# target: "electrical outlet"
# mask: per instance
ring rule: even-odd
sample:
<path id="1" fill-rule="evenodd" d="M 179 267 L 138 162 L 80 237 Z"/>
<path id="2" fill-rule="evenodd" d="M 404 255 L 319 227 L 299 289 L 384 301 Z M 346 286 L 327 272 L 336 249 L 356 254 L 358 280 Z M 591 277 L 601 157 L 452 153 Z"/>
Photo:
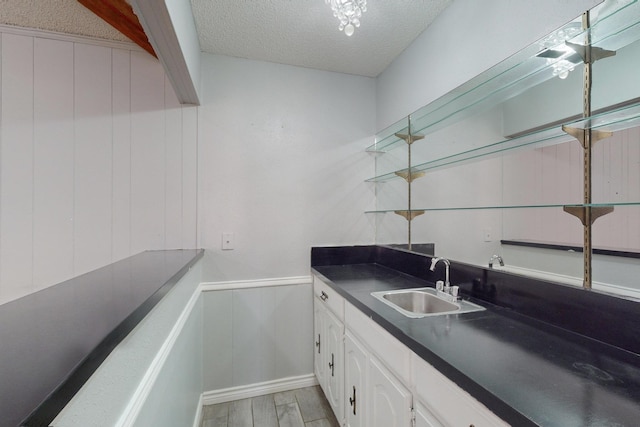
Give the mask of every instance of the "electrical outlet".
<path id="1" fill-rule="evenodd" d="M 484 228 L 483 231 L 483 236 L 484 242 L 491 242 L 492 240 L 492 236 L 491 229 L 489 228 Z"/>
<path id="2" fill-rule="evenodd" d="M 222 235 L 222 250 L 231 250 L 235 249 L 234 233 L 230 232 L 223 232 Z"/>

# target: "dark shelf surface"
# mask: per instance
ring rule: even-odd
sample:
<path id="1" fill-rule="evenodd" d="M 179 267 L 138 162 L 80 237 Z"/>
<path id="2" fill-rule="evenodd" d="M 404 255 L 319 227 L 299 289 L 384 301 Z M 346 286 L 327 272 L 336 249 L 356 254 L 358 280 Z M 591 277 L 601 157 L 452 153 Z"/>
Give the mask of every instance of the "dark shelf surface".
<path id="1" fill-rule="evenodd" d="M 33 426 L 47 426 L 115 347 L 147 314 L 202 255 L 202 250 L 169 250 L 144 252 L 0 306 L 0 427 Z"/>
<path id="2" fill-rule="evenodd" d="M 551 243 L 549 242 L 529 240 L 501 240 L 501 244 L 515 246 L 530 247 L 544 249 L 550 249 L 564 251 L 583 252 L 583 247 L 572 244 Z M 608 247 L 597 247 L 592 249 L 593 254 L 601 255 L 614 256 L 628 258 L 633 258 L 640 259 L 640 252 L 635 249 L 607 248 Z"/>

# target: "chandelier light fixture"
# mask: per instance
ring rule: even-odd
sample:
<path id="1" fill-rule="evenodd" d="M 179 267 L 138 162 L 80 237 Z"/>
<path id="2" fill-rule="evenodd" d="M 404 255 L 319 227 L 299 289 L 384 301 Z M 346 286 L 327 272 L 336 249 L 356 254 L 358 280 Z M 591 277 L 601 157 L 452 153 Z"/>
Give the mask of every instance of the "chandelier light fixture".
<path id="1" fill-rule="evenodd" d="M 581 22 L 572 22 L 539 41 L 539 45 L 544 51 L 537 56 L 546 58 L 547 64 L 552 66 L 553 72 L 553 76 L 557 76 L 561 79 L 566 79 L 571 71 L 575 69 L 576 64 L 580 62 L 580 58 L 571 47 L 565 44 L 569 40 L 575 37 L 583 31 Z"/>
<path id="2" fill-rule="evenodd" d="M 339 30 L 344 32 L 347 36 L 352 36 L 356 28 L 360 26 L 360 19 L 362 15 L 367 9 L 366 0 L 325 0 L 325 4 L 330 4 L 335 17 L 337 17 L 340 22 L 339 26 Z"/>

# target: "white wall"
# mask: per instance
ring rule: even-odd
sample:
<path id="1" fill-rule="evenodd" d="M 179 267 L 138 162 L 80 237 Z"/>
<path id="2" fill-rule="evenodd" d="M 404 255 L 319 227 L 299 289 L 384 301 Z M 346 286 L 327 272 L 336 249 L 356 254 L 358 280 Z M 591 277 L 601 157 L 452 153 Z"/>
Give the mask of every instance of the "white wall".
<path id="1" fill-rule="evenodd" d="M 197 119 L 196 108 L 180 107 L 158 61 L 129 44 L 101 43 L 55 34 L 0 27 L 1 58 L 0 163 L 0 303 L 6 302 L 142 251 L 153 249 L 195 248 L 196 243 L 196 167 Z"/>
<path id="2" fill-rule="evenodd" d="M 368 243 L 373 243 L 373 219 L 362 214 L 374 204 L 373 188 L 363 181 L 373 174 L 373 159 L 364 150 L 371 142 L 374 131 L 375 99 L 373 79 L 262 62 L 203 54 L 202 85 L 202 104 L 199 110 L 199 246 L 207 249 L 209 262 L 204 278 L 216 281 L 284 277 L 308 275 L 310 263 L 310 246 Z M 236 250 L 221 251 L 221 232 L 234 232 Z"/>
<path id="3" fill-rule="evenodd" d="M 536 1 L 474 0 L 455 0 L 377 79 L 377 130 L 380 130 L 434 100 L 528 45 L 597 4 L 600 0 L 540 0 Z"/>
<path id="4" fill-rule="evenodd" d="M 306 283 L 281 286 L 258 287 L 247 289 L 209 290 L 203 293 L 204 319 L 204 391 L 207 392 L 313 374 L 313 305 L 312 286 L 308 278 Z"/>

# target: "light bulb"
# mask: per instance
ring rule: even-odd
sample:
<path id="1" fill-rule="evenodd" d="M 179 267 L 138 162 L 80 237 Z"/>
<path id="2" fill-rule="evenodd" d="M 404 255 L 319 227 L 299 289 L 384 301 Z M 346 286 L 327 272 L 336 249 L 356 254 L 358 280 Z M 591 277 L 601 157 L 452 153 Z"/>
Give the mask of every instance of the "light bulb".
<path id="1" fill-rule="evenodd" d="M 564 70 L 558 73 L 558 77 L 561 79 L 565 79 L 567 78 L 569 74 L 569 70 Z"/>
<path id="2" fill-rule="evenodd" d="M 355 28 L 354 27 L 350 22 L 349 24 L 345 26 L 344 31 L 344 33 L 348 36 L 352 36 L 354 33 Z"/>

